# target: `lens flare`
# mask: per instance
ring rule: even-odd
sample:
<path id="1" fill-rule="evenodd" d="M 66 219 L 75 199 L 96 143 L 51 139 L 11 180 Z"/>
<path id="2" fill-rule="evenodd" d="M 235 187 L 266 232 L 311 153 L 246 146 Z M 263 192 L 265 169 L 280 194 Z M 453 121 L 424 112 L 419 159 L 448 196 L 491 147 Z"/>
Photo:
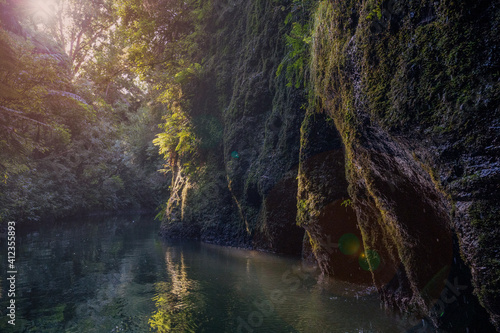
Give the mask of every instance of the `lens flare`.
<path id="1" fill-rule="evenodd" d="M 379 266 L 381 262 L 381 259 L 378 253 L 374 250 L 369 249 L 362 253 L 361 253 L 358 259 L 359 264 L 362 269 L 366 271 L 372 271 L 376 270 Z"/>
<path id="2" fill-rule="evenodd" d="M 360 247 L 360 242 L 357 236 L 351 233 L 347 233 L 343 235 L 342 235 L 339 240 L 339 248 L 342 253 L 348 255 L 352 255 L 357 253 Z"/>

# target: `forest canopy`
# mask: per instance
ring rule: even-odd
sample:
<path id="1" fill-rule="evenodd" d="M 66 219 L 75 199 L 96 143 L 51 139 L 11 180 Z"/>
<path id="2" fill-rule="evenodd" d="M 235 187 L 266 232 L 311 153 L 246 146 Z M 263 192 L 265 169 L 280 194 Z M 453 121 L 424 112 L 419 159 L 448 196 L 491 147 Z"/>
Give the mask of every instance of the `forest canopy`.
<path id="1" fill-rule="evenodd" d="M 15 219 L 27 221 L 97 210 L 114 210 L 126 208 L 154 208 L 160 203 L 168 183 L 167 179 L 157 172 L 163 163 L 151 141 L 162 130 L 157 126 L 170 111 L 164 95 L 174 93 L 176 89 L 159 83 L 158 76 L 171 77 L 174 82 L 176 73 L 164 71 L 172 67 L 179 71 L 180 54 L 171 55 L 159 45 L 173 42 L 191 28 L 185 23 L 178 21 L 178 29 L 165 39 L 153 39 L 173 21 L 181 20 L 181 7 L 173 7 L 169 17 L 153 17 L 157 10 L 139 1 L 43 1 L 24 0 L 0 2 L 0 171 L 2 178 L 0 189 L 0 220 Z"/>
<path id="2" fill-rule="evenodd" d="M 163 207 L 168 213 L 169 207 L 178 203 L 176 192 L 182 185 L 184 178 L 178 176 L 197 173 L 202 163 L 205 150 L 222 144 L 222 126 L 218 116 L 198 114 L 192 103 L 200 89 L 197 85 L 203 76 L 205 64 L 214 60 L 207 58 L 206 51 L 211 48 L 208 32 L 226 10 L 221 1 L 133 0 L 0 0 L 0 176 L 0 219 L 37 220 L 60 217 L 82 212 Z M 308 23 L 302 19 L 304 1 L 292 1 L 286 23 L 292 28 L 287 40 L 289 51 L 276 74 L 285 73 L 290 86 L 305 85 L 304 74 L 310 40 Z M 164 204 L 164 199 L 169 197 L 175 201 Z"/>

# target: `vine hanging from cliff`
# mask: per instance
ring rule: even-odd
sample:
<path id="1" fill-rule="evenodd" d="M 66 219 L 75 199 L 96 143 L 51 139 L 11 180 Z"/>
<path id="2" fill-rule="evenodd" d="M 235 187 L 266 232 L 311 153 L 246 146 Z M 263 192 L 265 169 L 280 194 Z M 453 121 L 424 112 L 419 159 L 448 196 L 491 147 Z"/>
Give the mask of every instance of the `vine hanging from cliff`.
<path id="1" fill-rule="evenodd" d="M 285 25 L 290 26 L 290 32 L 285 35 L 286 44 L 287 48 L 287 52 L 277 69 L 276 76 L 285 75 L 287 80 L 287 86 L 297 88 L 307 86 L 310 60 L 310 47 L 312 39 L 311 20 L 311 12 L 315 2 L 308 0 L 294 0 L 290 6 L 289 12 L 285 19 Z"/>

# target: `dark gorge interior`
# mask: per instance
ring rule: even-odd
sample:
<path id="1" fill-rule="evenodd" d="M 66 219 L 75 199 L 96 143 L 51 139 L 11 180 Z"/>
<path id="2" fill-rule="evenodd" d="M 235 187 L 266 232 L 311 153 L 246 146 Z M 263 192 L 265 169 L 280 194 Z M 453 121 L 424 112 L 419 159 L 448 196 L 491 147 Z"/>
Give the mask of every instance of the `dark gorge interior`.
<path id="1" fill-rule="evenodd" d="M 77 103 L 70 108 L 92 113 L 77 125 L 107 128 L 107 122 L 127 124 L 110 134 L 113 140 L 123 140 L 124 158 L 107 160 L 112 154 L 77 156 L 70 162 L 61 161 L 56 153 L 70 143 L 59 130 L 59 141 L 42 149 L 32 128 L 26 161 L 17 158 L 8 110 L 25 107 L 19 101 L 0 105 L 0 125 L 6 129 L 1 142 L 4 158 L 0 170 L 10 178 L 0 185 L 2 209 L 0 221 L 61 217 L 80 212 L 137 209 L 160 205 L 161 235 L 169 239 L 194 239 L 209 243 L 299 256 L 319 267 L 322 283 L 346 282 L 375 287 L 385 305 L 447 332 L 487 332 L 500 330 L 500 56 L 500 7 L 496 1 L 408 0 L 286 0 L 136 1 L 117 1 L 124 44 L 136 45 L 114 60 L 128 59 L 123 65 L 136 69 L 130 73 L 151 86 L 147 90 L 125 86 L 118 75 L 97 80 L 91 66 L 99 66 L 102 74 L 125 70 L 106 67 L 111 61 L 97 62 L 65 83 L 65 89 L 82 96 L 89 104 Z M 27 171 L 36 164 L 48 180 L 52 173 L 74 174 L 73 184 L 62 178 L 38 191 L 54 193 L 53 204 L 36 206 L 30 211 L 10 198 L 23 192 L 7 182 L 26 182 L 37 177 Z M 73 121 L 55 111 L 31 120 L 52 118 L 70 132 L 75 147 L 87 147 L 85 129 L 71 129 Z M 2 44 L 24 31 L 6 15 L 16 1 L 1 4 Z M 0 72 L 11 73 L 13 58 L 1 52 Z M 76 83 L 82 77 L 95 81 L 92 93 Z M 0 97 L 7 102 L 22 98 L 5 88 Z M 101 162 L 99 167 L 85 165 L 85 156 Z M 103 139 L 99 147 L 119 147 Z M 90 197 L 94 185 L 102 186 L 102 191 Z M 140 128 L 136 127 L 139 112 L 144 112 Z M 163 178 L 155 171 L 163 168 Z"/>

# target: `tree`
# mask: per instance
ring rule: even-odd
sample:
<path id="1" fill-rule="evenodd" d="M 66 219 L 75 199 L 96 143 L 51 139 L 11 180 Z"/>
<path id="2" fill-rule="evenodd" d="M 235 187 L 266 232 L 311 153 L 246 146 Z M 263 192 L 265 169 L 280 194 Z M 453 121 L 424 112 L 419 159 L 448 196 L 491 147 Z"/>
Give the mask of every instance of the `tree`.
<path id="1" fill-rule="evenodd" d="M 66 51 L 71 64 L 72 74 L 76 75 L 83 64 L 93 57 L 93 54 L 96 47 L 106 40 L 108 32 L 116 28 L 116 16 L 114 6 L 114 1 L 108 0 L 87 0 L 83 1 L 77 0 L 51 0 L 42 2 L 40 1 L 21 1 L 20 8 L 23 14 L 20 20 L 36 31 L 41 31 L 53 37 L 57 44 Z"/>
<path id="2" fill-rule="evenodd" d="M 7 177 L 8 164 L 12 167 L 11 171 L 25 168 L 23 160 L 31 154 L 41 155 L 51 147 L 68 141 L 70 136 L 70 128 L 91 114 L 92 110 L 83 98 L 77 95 L 70 82 L 69 65 L 65 60 L 64 53 L 55 45 L 50 43 L 43 35 L 33 34 L 28 38 L 8 30 L 10 26 L 4 24 L 0 30 L 0 45 L 2 45 L 0 68 L 2 87 L 0 94 L 0 141 L 2 149 L 0 154 L 2 158 L 4 176 Z M 14 165 L 13 161 L 17 161 L 18 165 Z"/>
<path id="3" fill-rule="evenodd" d="M 80 211 L 120 209 L 141 205 L 150 206 L 159 203 L 157 195 L 162 189 L 162 180 L 157 178 L 158 158 L 151 141 L 156 133 L 161 116 L 154 106 L 147 106 L 149 91 L 130 67 L 131 62 L 127 56 L 127 35 L 110 25 L 115 8 L 107 1 L 86 1 L 60 0 L 53 2 L 51 16 L 40 17 L 29 11 L 28 1 L 10 2 L 0 6 L 13 15 L 7 20 L 0 14 L 0 76 L 2 84 L 0 94 L 0 171 L 4 177 L 4 182 L 0 184 L 0 219 L 37 220 L 48 217 L 59 217 Z M 149 138 L 146 142 L 137 138 Z"/>

